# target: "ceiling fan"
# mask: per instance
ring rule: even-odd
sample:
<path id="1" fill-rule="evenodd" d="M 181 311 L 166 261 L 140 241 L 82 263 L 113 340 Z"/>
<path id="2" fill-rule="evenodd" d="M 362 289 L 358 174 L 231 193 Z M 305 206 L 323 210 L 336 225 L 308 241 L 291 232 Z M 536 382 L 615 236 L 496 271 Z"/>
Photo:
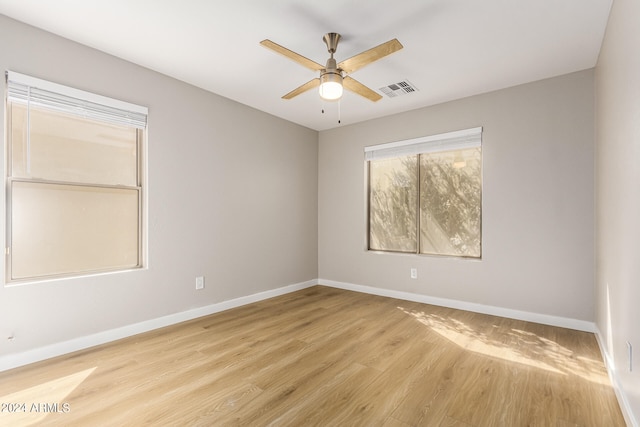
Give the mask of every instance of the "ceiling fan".
<path id="1" fill-rule="evenodd" d="M 284 95 L 282 99 L 290 99 L 318 86 L 320 97 L 329 101 L 341 99 L 344 88 L 375 102 L 383 98 L 379 94 L 351 77 L 351 73 L 371 63 L 404 48 L 397 39 L 393 39 L 356 55 L 337 64 L 334 57 L 341 35 L 333 32 L 323 36 L 323 40 L 327 46 L 330 57 L 324 66 L 267 39 L 260 42 L 262 46 L 281 54 L 311 70 L 320 72 L 320 76 L 304 84 Z"/>

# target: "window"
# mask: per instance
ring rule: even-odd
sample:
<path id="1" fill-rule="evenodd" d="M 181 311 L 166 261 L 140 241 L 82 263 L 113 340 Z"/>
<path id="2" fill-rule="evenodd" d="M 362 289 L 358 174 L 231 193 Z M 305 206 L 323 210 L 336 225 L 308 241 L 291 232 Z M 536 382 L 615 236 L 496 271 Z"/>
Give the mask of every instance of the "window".
<path id="1" fill-rule="evenodd" d="M 481 210 L 482 176 L 481 127 L 467 130 L 404 141 L 365 147 L 365 159 L 368 165 L 368 250 L 442 255 L 481 258 Z"/>
<path id="2" fill-rule="evenodd" d="M 20 281 L 135 268 L 143 266 L 143 146 L 147 112 L 146 108 L 99 96 L 8 71 L 7 76 L 7 244 L 7 281 Z"/>

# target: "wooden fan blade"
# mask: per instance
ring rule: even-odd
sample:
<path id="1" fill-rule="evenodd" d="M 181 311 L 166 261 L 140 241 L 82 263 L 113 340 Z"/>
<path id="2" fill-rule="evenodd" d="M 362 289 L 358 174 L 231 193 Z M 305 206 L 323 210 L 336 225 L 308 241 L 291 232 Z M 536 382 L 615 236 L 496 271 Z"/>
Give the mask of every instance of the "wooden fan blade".
<path id="1" fill-rule="evenodd" d="M 349 74 L 371 63 L 395 52 L 403 48 L 403 46 L 397 39 L 393 39 L 354 56 L 339 63 L 338 68 Z"/>
<path id="2" fill-rule="evenodd" d="M 343 87 L 374 102 L 378 101 L 383 97 L 366 86 L 351 77 L 348 76 L 343 78 Z"/>
<path id="3" fill-rule="evenodd" d="M 316 78 L 302 85 L 290 92 L 283 96 L 282 95 L 282 99 L 290 99 L 307 91 L 319 86 L 320 82 L 320 78 Z"/>
<path id="4" fill-rule="evenodd" d="M 317 71 L 324 69 L 324 66 L 313 61 L 282 46 L 269 40 L 264 40 L 260 42 L 261 45 L 278 53 L 312 70 Z"/>

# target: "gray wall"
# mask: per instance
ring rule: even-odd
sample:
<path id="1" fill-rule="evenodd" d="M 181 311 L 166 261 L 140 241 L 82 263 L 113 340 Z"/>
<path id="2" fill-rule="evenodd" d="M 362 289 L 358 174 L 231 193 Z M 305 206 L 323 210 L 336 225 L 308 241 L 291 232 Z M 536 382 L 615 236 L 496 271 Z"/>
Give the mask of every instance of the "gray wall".
<path id="1" fill-rule="evenodd" d="M 597 312 L 596 323 L 603 337 L 603 343 L 614 367 L 619 386 L 626 396 L 628 406 L 635 416 L 636 422 L 640 422 L 640 290 L 640 259 L 639 254 L 640 228 L 640 3 L 633 0 L 616 0 L 613 5 L 596 72 L 596 138 L 597 142 L 596 157 L 596 209 L 597 273 L 596 277 L 597 297 Z M 634 348 L 634 370 L 630 373 L 626 342 L 631 342 Z"/>
<path id="2" fill-rule="evenodd" d="M 594 128 L 593 70 L 567 75 L 319 133 L 319 273 L 321 279 L 393 290 L 585 321 L 594 321 Z M 483 126 L 483 256 L 481 261 L 440 257 L 366 252 L 365 169 L 363 146 L 470 128 Z M 418 280 L 410 280 L 410 267 L 418 268 Z"/>
<path id="3" fill-rule="evenodd" d="M 19 352 L 219 302 L 317 278 L 317 132 L 304 128 L 80 45 L 0 16 L 0 71 L 11 70 L 146 106 L 149 110 L 148 169 L 149 268 L 145 270 L 11 287 L 0 286 L 0 355 Z M 206 289 L 195 291 L 195 276 L 205 275 Z M 6 338 L 13 333 L 16 338 L 10 343 Z M 0 117 L 4 112 L 4 103 L 0 103 Z M 4 201 L 0 210 L 4 221 Z"/>

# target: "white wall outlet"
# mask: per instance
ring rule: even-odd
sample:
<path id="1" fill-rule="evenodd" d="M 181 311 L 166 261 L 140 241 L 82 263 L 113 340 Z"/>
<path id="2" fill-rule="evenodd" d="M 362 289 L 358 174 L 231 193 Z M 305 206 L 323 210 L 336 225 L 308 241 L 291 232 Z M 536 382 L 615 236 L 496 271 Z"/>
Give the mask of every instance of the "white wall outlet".
<path id="1" fill-rule="evenodd" d="M 200 276 L 196 277 L 196 289 L 199 290 L 204 288 L 204 276 Z"/>
<path id="2" fill-rule="evenodd" d="M 417 268 L 411 268 L 410 271 L 410 275 L 411 279 L 417 279 L 418 275 L 417 270 Z"/>
<path id="3" fill-rule="evenodd" d="M 633 352 L 632 345 L 630 342 L 626 342 L 628 353 L 628 362 L 629 372 L 632 372 L 633 368 Z"/>

